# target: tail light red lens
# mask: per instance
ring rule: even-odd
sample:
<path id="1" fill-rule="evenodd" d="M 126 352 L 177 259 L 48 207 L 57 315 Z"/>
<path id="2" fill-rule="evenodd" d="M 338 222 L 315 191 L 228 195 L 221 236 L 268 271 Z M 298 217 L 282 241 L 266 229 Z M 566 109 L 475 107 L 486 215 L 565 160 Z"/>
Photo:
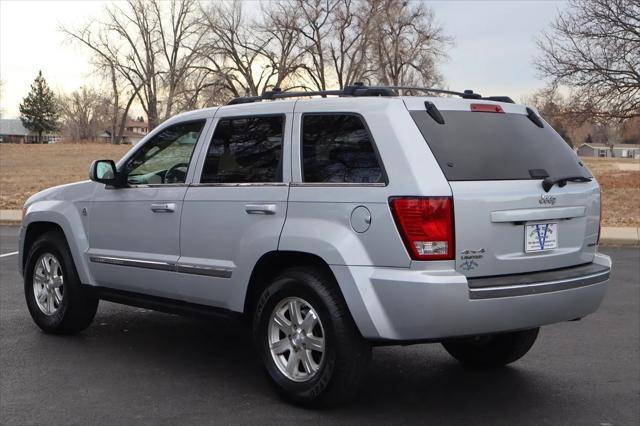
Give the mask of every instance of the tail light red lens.
<path id="1" fill-rule="evenodd" d="M 453 201 L 451 197 L 392 197 L 390 201 L 391 210 L 398 229 L 412 260 L 453 260 L 455 251 L 454 244 Z"/>

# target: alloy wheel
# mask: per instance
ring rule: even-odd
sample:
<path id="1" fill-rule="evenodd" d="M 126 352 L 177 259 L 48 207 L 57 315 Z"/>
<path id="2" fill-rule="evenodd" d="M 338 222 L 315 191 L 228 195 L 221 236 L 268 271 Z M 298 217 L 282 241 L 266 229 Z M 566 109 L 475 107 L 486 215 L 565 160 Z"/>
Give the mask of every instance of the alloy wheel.
<path id="1" fill-rule="evenodd" d="M 321 368 L 325 355 L 325 333 L 320 319 L 316 310 L 306 300 L 296 297 L 288 297 L 277 304 L 270 317 L 268 333 L 268 343 L 273 360 L 281 373 L 291 380 L 298 382 L 308 381 L 316 375 Z"/>

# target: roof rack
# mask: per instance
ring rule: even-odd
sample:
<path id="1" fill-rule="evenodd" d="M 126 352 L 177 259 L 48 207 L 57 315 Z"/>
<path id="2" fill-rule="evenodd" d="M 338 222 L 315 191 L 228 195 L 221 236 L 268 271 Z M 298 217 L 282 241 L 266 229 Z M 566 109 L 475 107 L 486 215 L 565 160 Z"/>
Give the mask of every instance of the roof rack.
<path id="1" fill-rule="evenodd" d="M 231 105 L 258 102 L 265 100 L 271 100 L 288 98 L 318 96 L 360 97 L 369 96 L 397 96 L 397 91 L 419 91 L 429 93 L 445 94 L 459 96 L 465 99 L 480 99 L 497 101 L 502 102 L 515 103 L 510 97 L 504 96 L 497 96 L 483 97 L 472 90 L 467 90 L 460 92 L 422 87 L 408 86 L 367 86 L 360 82 L 357 82 L 352 85 L 345 86 L 343 90 L 331 90 L 300 92 L 284 92 L 278 87 L 268 91 L 264 91 L 262 95 L 257 96 L 237 97 L 228 102 L 227 105 Z"/>

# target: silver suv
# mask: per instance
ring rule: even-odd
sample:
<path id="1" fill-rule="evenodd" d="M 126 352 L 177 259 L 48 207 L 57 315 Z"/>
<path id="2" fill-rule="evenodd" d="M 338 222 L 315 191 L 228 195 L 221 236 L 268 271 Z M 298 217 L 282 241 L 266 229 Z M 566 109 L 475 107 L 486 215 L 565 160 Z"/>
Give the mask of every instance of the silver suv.
<path id="1" fill-rule="evenodd" d="M 611 266 L 610 258 L 598 252 L 600 201 L 599 185 L 573 151 L 534 110 L 503 97 L 482 97 L 470 91 L 447 97 L 397 96 L 400 88 L 353 85 L 344 90 L 315 93 L 268 92 L 258 97 L 234 99 L 229 105 L 183 113 L 161 124 L 117 163 L 101 159 L 91 165 L 90 180 L 45 190 L 27 200 L 20 238 L 20 260 L 28 308 L 36 324 L 48 333 L 76 333 L 90 325 L 100 299 L 170 312 L 204 314 L 241 314 L 251 322 L 256 350 L 274 386 L 291 401 L 304 404 L 332 404 L 353 395 L 366 375 L 372 345 L 441 342 L 449 353 L 464 364 L 480 368 L 501 366 L 521 358 L 533 345 L 540 326 L 584 317 L 596 310 L 604 297 Z"/>

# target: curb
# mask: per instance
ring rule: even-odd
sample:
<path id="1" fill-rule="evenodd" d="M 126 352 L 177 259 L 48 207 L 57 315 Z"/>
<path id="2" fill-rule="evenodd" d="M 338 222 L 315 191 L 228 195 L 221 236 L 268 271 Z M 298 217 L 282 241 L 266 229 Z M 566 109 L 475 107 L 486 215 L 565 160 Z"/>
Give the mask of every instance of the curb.
<path id="1" fill-rule="evenodd" d="M 601 232 L 600 243 L 601 246 L 626 247 L 640 247 L 640 228 L 628 227 L 603 227 Z"/>
<path id="2" fill-rule="evenodd" d="M 0 225 L 19 225 L 22 220 L 22 210 L 0 210 Z"/>

